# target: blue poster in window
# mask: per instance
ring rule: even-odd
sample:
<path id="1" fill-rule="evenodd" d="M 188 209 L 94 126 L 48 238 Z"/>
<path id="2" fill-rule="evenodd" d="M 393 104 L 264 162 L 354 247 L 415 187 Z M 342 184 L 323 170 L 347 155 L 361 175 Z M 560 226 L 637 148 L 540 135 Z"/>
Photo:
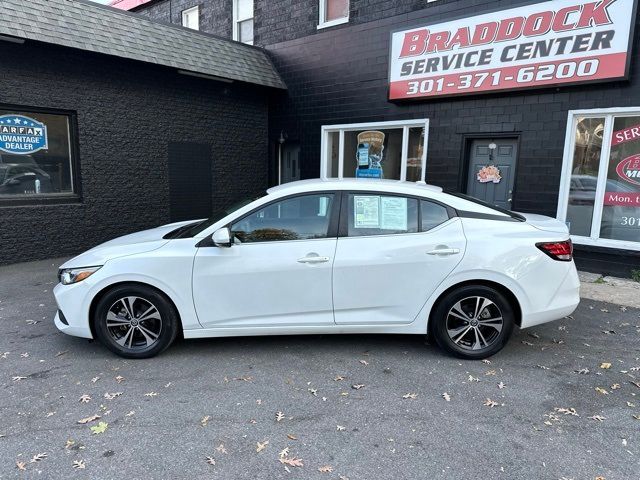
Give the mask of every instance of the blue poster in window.
<path id="1" fill-rule="evenodd" d="M 21 115 L 2 115 L 0 118 L 0 151 L 15 154 L 30 154 L 48 148 L 47 133 L 46 125 L 32 118 Z"/>

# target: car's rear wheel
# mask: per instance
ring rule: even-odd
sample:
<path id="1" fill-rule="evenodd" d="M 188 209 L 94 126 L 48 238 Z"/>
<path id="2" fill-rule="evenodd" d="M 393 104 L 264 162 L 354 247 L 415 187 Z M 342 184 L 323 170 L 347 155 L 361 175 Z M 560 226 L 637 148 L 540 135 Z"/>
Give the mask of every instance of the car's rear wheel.
<path id="1" fill-rule="evenodd" d="M 130 358 L 147 358 L 157 355 L 168 347 L 173 341 L 177 335 L 179 323 L 178 316 L 174 306 L 165 296 L 153 288 L 142 285 L 121 285 L 107 292 L 99 301 L 95 309 L 94 324 L 94 330 L 98 339 L 111 351 L 123 357 Z"/>
<path id="2" fill-rule="evenodd" d="M 468 285 L 452 291 L 440 300 L 431 318 L 432 324 L 430 330 L 439 346 L 443 349 L 459 357 L 469 359 L 484 359 L 496 353 L 503 348 L 511 335 L 515 322 L 514 309 L 507 299 L 498 291 L 490 287 L 482 285 Z"/>

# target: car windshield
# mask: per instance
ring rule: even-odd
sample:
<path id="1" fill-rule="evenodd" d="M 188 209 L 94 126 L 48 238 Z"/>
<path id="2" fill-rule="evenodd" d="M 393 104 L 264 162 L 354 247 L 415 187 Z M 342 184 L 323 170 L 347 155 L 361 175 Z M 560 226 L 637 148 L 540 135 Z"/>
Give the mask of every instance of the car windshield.
<path id="1" fill-rule="evenodd" d="M 165 238 L 184 238 L 193 237 L 204 230 L 228 215 L 236 211 L 254 201 L 266 195 L 266 192 L 260 192 L 232 205 L 226 209 L 217 212 L 207 219 L 193 224 L 186 225 L 175 230 L 166 235 Z"/>

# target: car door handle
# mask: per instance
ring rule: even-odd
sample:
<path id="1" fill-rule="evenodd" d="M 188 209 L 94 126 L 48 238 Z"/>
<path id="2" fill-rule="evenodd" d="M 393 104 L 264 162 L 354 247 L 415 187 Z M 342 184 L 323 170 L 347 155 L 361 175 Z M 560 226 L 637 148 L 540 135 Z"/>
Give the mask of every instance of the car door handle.
<path id="1" fill-rule="evenodd" d="M 434 255 L 443 256 L 454 255 L 460 253 L 460 250 L 456 248 L 437 248 L 433 250 L 426 253 L 429 255 Z"/>
<path id="2" fill-rule="evenodd" d="M 314 264 L 329 262 L 330 258 L 325 256 L 312 255 L 308 255 L 308 256 L 300 258 L 296 261 L 299 263 Z"/>

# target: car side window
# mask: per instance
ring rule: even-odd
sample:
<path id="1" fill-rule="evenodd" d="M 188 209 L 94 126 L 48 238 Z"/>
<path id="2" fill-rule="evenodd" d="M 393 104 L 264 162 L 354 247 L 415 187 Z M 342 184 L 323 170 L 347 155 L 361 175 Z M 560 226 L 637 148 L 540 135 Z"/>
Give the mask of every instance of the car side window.
<path id="1" fill-rule="evenodd" d="M 418 232 L 418 203 L 417 199 L 400 196 L 365 193 L 353 193 L 348 195 L 348 236 L 351 237 L 394 234 L 413 233 Z"/>
<path id="2" fill-rule="evenodd" d="M 430 230 L 447 221 L 450 217 L 446 207 L 437 203 L 425 200 L 421 200 L 421 231 L 424 232 Z"/>
<path id="3" fill-rule="evenodd" d="M 327 238 L 334 199 L 334 194 L 314 194 L 293 197 L 272 203 L 265 207 L 248 215 L 231 225 L 231 232 L 236 243 L 246 243 Z"/>

